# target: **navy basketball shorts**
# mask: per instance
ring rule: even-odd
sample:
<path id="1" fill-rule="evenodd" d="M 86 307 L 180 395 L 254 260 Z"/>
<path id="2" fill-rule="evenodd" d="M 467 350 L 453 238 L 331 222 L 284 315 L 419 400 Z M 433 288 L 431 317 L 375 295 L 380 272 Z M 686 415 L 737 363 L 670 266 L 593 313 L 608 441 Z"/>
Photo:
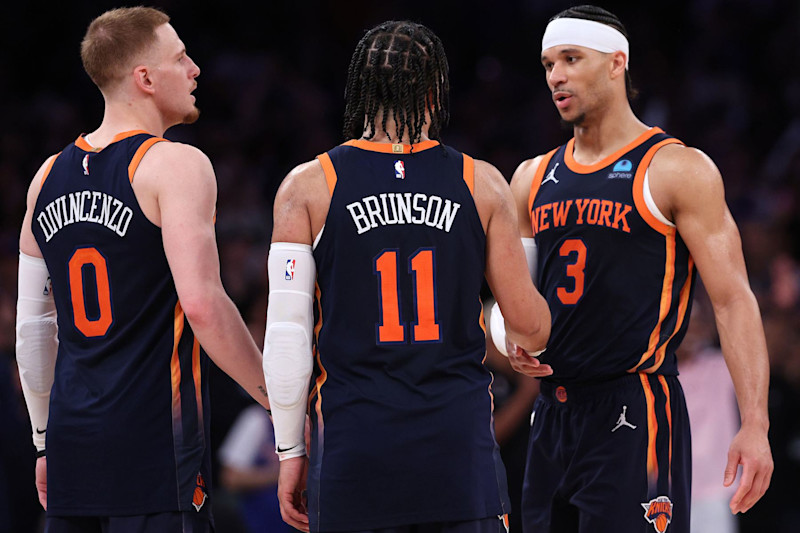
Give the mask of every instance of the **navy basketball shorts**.
<path id="1" fill-rule="evenodd" d="M 418 524 L 354 532 L 350 533 L 508 533 L 508 515 L 467 521 Z"/>
<path id="2" fill-rule="evenodd" d="M 600 383 L 584 385 L 559 385 L 542 380 L 540 394 L 534 405 L 522 502 L 523 532 L 528 533 L 689 533 L 690 513 L 691 453 L 689 420 L 682 389 L 676 377 L 641 374 L 632 374 Z"/>
<path id="3" fill-rule="evenodd" d="M 192 511 L 184 512 L 168 512 L 142 515 L 101 517 L 62 517 L 46 516 L 45 533 L 210 533 L 214 532 L 213 522 L 209 518 L 208 513 L 199 513 Z"/>

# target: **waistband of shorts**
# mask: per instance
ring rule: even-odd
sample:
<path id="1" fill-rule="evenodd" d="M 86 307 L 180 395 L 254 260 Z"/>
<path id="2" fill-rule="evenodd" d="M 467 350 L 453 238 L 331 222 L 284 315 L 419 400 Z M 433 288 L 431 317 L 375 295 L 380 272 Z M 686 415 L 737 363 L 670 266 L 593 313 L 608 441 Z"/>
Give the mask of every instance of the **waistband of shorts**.
<path id="1" fill-rule="evenodd" d="M 540 397 L 547 401 L 558 403 L 579 403 L 591 401 L 614 392 L 629 390 L 642 389 L 642 376 L 647 377 L 653 387 L 661 375 L 641 373 L 634 373 L 591 382 L 562 382 L 545 378 L 540 381 Z M 675 376 L 662 376 L 669 381 L 675 379 Z"/>

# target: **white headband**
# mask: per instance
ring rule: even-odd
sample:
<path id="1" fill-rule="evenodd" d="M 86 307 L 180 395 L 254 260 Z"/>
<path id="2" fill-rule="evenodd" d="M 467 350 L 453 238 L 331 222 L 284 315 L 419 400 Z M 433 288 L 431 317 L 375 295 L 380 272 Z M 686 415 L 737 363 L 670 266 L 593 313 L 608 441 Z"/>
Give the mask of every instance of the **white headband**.
<path id="1" fill-rule="evenodd" d="M 626 70 L 629 63 L 629 43 L 625 36 L 617 30 L 603 23 L 582 19 L 562 17 L 551 21 L 546 28 L 542 41 L 542 51 L 555 46 L 564 45 L 574 45 L 586 47 L 600 52 L 607 53 L 622 51 L 626 57 Z"/>

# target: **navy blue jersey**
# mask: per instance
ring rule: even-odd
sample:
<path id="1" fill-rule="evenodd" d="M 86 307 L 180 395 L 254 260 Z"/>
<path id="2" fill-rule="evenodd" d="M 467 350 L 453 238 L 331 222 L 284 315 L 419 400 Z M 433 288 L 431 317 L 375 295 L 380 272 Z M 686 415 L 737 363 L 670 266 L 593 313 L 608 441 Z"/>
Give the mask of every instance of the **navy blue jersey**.
<path id="1" fill-rule="evenodd" d="M 485 236 L 473 198 L 474 163 L 471 158 L 432 140 L 410 146 L 351 141 L 319 156 L 332 194 L 325 226 L 314 252 L 317 267 L 316 384 L 310 401 L 313 422 L 309 493 L 311 531 L 363 530 L 430 522 L 472 520 L 508 513 L 506 478 L 493 434 L 491 375 L 485 367 L 485 331 L 479 294 L 484 277 Z"/>
<path id="2" fill-rule="evenodd" d="M 532 228 L 538 247 L 538 288 L 549 303 L 552 316 L 552 330 L 547 350 L 541 357 L 543 362 L 552 365 L 554 372 L 550 379 L 577 382 L 610 378 L 634 371 L 677 376 L 675 351 L 685 333 L 689 318 L 695 273 L 692 259 L 686 246 L 674 227 L 658 219 L 647 205 L 645 187 L 646 170 L 656 151 L 663 145 L 680 142 L 653 127 L 628 145 L 594 165 L 581 165 L 572 158 L 574 139 L 546 155 L 533 180 L 529 202 Z"/>
<path id="3" fill-rule="evenodd" d="M 160 229 L 147 219 L 138 205 L 131 183 L 138 163 L 149 148 L 161 139 L 139 131 L 119 134 L 109 146 L 96 151 L 81 137 L 61 152 L 45 175 L 34 211 L 32 229 L 49 270 L 58 317 L 59 345 L 46 439 L 48 463 L 48 515 L 129 515 L 193 509 L 192 502 L 201 507 L 205 501 L 210 463 L 208 453 L 207 356 L 202 352 L 183 314 L 163 248 Z"/>

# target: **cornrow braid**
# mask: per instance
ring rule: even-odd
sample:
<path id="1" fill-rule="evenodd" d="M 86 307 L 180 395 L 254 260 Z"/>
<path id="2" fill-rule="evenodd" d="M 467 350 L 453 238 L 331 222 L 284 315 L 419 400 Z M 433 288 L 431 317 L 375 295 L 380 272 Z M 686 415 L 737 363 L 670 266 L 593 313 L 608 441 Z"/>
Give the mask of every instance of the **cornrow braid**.
<path id="1" fill-rule="evenodd" d="M 401 141 L 407 132 L 412 144 L 420 141 L 428 112 L 429 118 L 428 137 L 440 141 L 441 131 L 448 121 L 449 84 L 447 59 L 440 39 L 427 27 L 408 21 L 387 21 L 368 31 L 358 43 L 351 59 L 345 93 L 344 136 L 346 140 L 363 137 L 371 140 L 378 130 L 376 124 L 378 113 L 382 112 L 380 129 L 394 140 Z M 390 133 L 386 130 L 390 114 L 396 125 L 396 131 Z"/>
<path id="2" fill-rule="evenodd" d="M 619 18 L 611 12 L 597 6 L 591 5 L 581 5 L 572 7 L 565 10 L 552 17 L 549 22 L 559 18 L 571 18 L 587 20 L 601 23 L 609 26 L 617 30 L 627 39 L 629 38 L 625 27 Z M 625 73 L 627 95 L 630 102 L 638 96 L 638 91 L 633 85 L 629 69 Z"/>

